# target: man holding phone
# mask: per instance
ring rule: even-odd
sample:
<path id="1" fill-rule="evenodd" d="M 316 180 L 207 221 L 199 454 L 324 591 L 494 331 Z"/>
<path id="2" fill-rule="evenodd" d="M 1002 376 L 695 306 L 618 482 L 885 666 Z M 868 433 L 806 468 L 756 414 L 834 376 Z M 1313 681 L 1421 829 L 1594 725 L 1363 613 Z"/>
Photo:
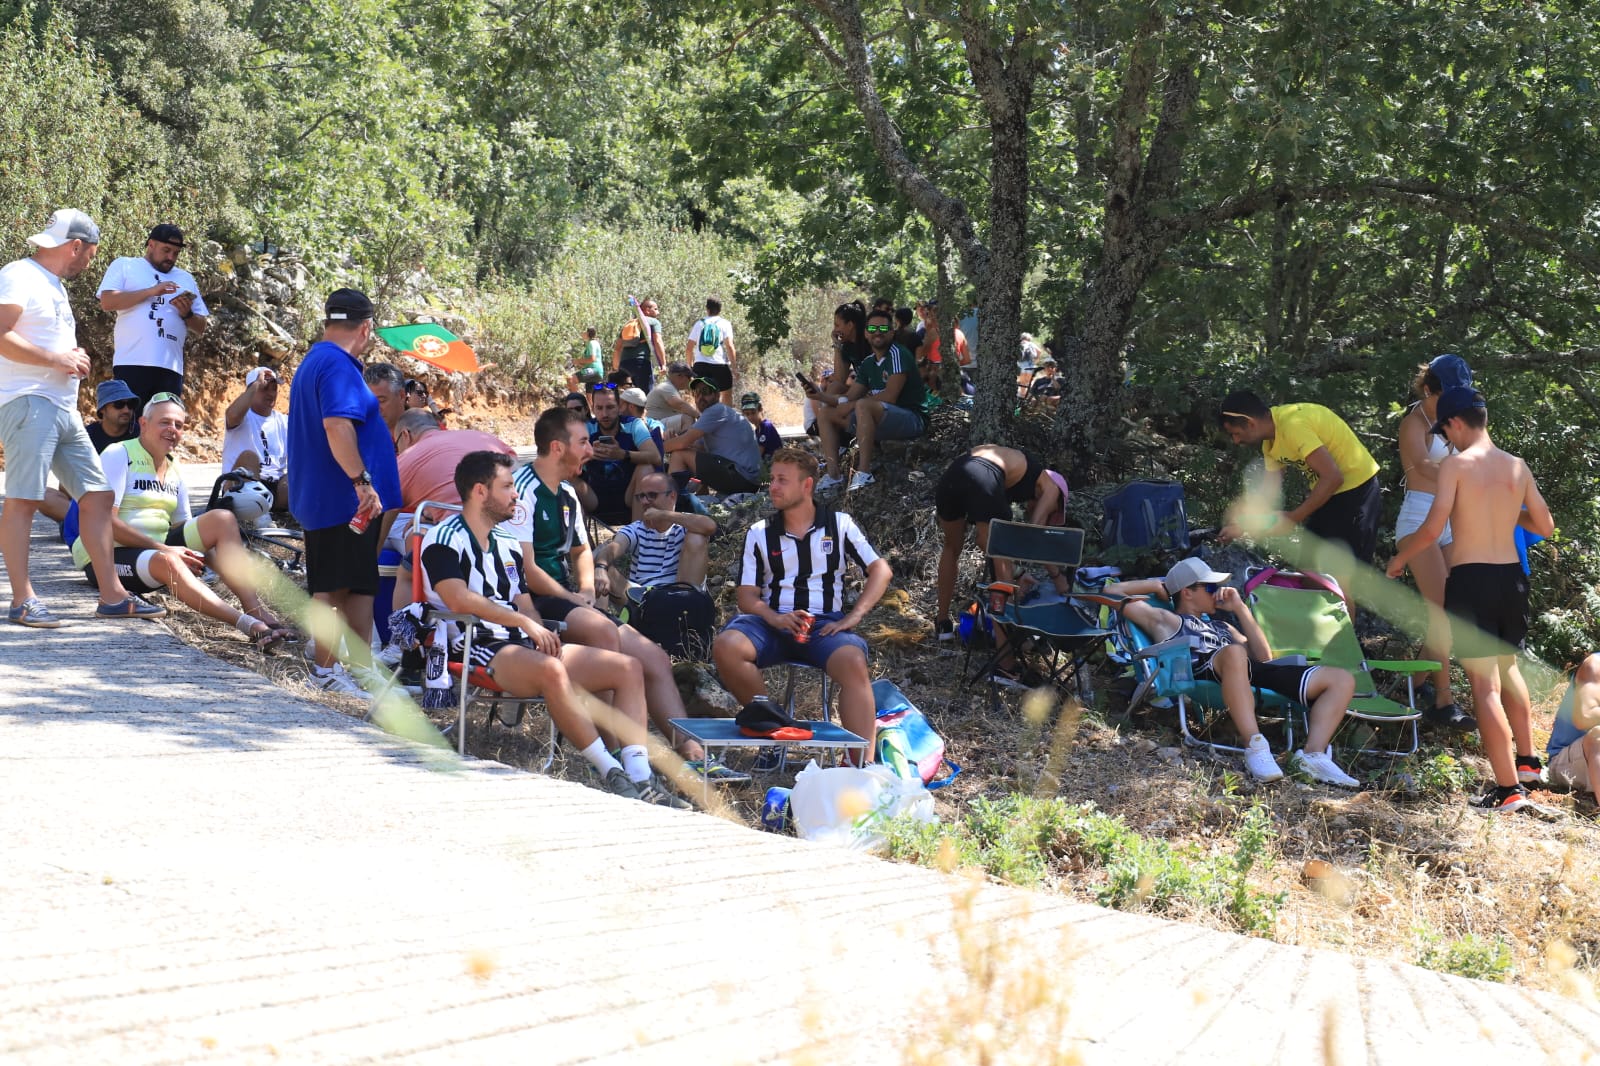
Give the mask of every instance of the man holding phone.
<path id="1" fill-rule="evenodd" d="M 186 243 L 183 232 L 177 226 L 163 223 L 150 230 L 143 257 L 119 257 L 108 267 L 97 293 L 102 309 L 115 314 L 113 376 L 126 382 L 138 397 L 150 397 L 164 392 L 183 395 L 184 345 L 190 335 L 201 336 L 209 324 L 209 311 L 192 275 L 175 264 Z"/>
<path id="2" fill-rule="evenodd" d="M 612 525 L 626 523 L 632 519 L 631 496 L 637 477 L 660 464 L 662 459 L 648 428 L 642 420 L 622 415 L 617 388 L 609 382 L 592 387 L 589 395 L 592 418 L 586 423 L 594 457 L 584 464 L 581 482 L 575 484 L 585 511 Z"/>

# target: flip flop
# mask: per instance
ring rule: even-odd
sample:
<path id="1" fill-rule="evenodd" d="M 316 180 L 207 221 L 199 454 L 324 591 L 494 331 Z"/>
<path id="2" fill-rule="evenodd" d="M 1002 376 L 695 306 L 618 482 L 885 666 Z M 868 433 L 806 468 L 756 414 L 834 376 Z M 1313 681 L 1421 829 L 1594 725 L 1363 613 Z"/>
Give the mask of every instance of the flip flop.
<path id="1" fill-rule="evenodd" d="M 153 619 L 165 616 L 168 612 L 166 608 L 150 603 L 134 596 L 130 596 L 116 604 L 101 604 L 96 607 L 95 617 L 103 619 Z"/>

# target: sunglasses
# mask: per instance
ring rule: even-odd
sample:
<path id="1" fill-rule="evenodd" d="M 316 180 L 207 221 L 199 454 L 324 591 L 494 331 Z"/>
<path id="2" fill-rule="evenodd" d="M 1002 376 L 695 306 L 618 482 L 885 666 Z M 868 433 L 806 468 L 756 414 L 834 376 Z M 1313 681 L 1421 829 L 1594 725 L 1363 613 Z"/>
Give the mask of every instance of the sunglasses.
<path id="1" fill-rule="evenodd" d="M 596 383 L 589 388 L 594 392 L 611 391 L 616 390 L 620 387 L 616 383 L 610 382 Z"/>
<path id="2" fill-rule="evenodd" d="M 182 408 L 184 405 L 179 395 L 169 391 L 166 391 L 158 393 L 151 397 L 146 406 L 152 406 L 162 403 L 174 403 Z"/>
<path id="3" fill-rule="evenodd" d="M 673 495 L 674 493 L 667 491 L 659 492 L 639 492 L 635 493 L 635 498 L 642 502 L 649 503 L 655 500 Z"/>
<path id="4" fill-rule="evenodd" d="M 135 405 L 133 401 L 127 400 L 117 400 L 104 405 L 112 409 L 123 410 L 129 410 L 133 409 Z"/>
<path id="5" fill-rule="evenodd" d="M 875 326 L 869 325 L 864 328 L 867 333 L 890 333 L 894 332 L 894 327 L 889 325 Z"/>
<path id="6" fill-rule="evenodd" d="M 1213 596 L 1217 594 L 1221 586 L 1217 583 L 1197 583 L 1194 587 L 1201 588 Z"/>
<path id="7" fill-rule="evenodd" d="M 412 393 L 423 395 L 427 394 L 426 387 L 418 381 L 414 379 L 408 379 L 405 383 L 405 391 Z"/>

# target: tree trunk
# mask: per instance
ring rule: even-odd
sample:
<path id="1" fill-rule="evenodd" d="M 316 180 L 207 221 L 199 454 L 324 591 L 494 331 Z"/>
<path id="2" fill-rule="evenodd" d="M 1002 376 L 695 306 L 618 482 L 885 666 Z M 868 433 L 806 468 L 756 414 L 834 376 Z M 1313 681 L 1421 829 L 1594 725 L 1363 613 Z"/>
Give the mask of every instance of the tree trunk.
<path id="1" fill-rule="evenodd" d="M 999 113 L 990 112 L 991 156 L 987 269 L 975 281 L 978 300 L 978 335 L 974 356 L 977 374 L 971 432 L 971 443 L 1011 443 L 1016 405 L 1016 365 L 1020 348 L 1022 291 L 1029 257 L 1027 233 L 1030 180 L 1027 115 L 1031 103 L 1032 81 L 1007 85 L 1008 108 Z"/>

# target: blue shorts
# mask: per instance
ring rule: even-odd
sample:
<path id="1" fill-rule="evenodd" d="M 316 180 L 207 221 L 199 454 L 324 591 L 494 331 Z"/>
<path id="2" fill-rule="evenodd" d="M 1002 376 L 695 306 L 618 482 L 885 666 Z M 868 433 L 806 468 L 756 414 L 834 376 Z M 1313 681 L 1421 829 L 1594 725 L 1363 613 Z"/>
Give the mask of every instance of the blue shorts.
<path id="1" fill-rule="evenodd" d="M 756 651 L 756 664 L 760 669 L 789 662 L 823 669 L 833 653 L 847 647 L 857 647 L 865 655 L 868 651 L 867 642 L 853 631 L 841 632 L 825 637 L 816 635 L 824 625 L 842 618 L 843 612 L 815 614 L 811 638 L 804 644 L 795 642 L 792 637 L 773 628 L 755 614 L 738 614 L 727 624 L 724 631 L 735 631 L 747 636 Z"/>

